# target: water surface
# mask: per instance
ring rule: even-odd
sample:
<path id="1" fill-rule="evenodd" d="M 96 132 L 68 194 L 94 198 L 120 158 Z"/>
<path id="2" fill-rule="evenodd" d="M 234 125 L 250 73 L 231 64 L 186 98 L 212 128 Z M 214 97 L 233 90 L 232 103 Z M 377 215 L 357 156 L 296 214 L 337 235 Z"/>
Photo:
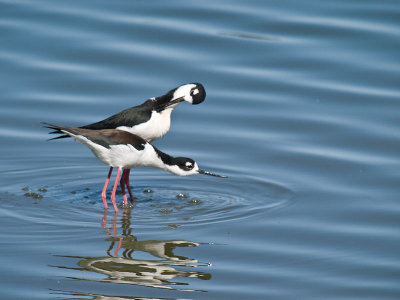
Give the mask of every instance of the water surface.
<path id="1" fill-rule="evenodd" d="M 0 130 L 0 198 L 1 236 L 0 267 L 1 271 L 0 296 L 5 299 L 352 299 L 400 299 L 399 227 L 400 145 L 399 133 L 400 65 L 400 7 L 396 1 L 302 1 L 205 1 L 197 2 L 86 1 L 72 2 L 0 0 L 0 85 L 1 89 Z M 171 132 L 154 144 L 167 153 L 194 158 L 201 168 L 230 176 L 226 179 L 203 176 L 177 177 L 159 170 L 145 168 L 133 170 L 131 178 L 135 200 L 133 209 L 122 209 L 119 214 L 103 210 L 100 192 L 108 170 L 84 146 L 69 139 L 48 142 L 47 130 L 39 122 L 45 121 L 74 126 L 91 123 L 188 82 L 202 82 L 208 96 L 201 105 L 194 106 L 184 103 L 174 111 Z"/>

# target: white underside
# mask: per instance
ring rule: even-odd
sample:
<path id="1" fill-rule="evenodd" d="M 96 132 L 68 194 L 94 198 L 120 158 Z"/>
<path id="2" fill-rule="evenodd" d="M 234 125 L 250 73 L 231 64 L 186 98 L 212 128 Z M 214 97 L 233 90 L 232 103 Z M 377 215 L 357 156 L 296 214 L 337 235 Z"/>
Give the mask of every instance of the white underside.
<path id="1" fill-rule="evenodd" d="M 143 166 L 155 167 L 158 168 L 165 169 L 164 165 L 151 144 L 146 143 L 143 150 L 138 150 L 130 144 L 126 145 L 110 145 L 110 148 L 107 148 L 91 141 L 85 137 L 80 135 L 76 135 L 66 132 L 68 134 L 84 144 L 89 148 L 98 159 L 109 166 L 127 169 Z"/>
<path id="2" fill-rule="evenodd" d="M 185 171 L 174 165 L 165 165 L 151 144 L 146 143 L 143 150 L 138 150 L 130 144 L 110 145 L 110 149 L 93 142 L 81 135 L 75 135 L 65 131 L 62 131 L 86 145 L 100 161 L 112 167 L 118 168 L 129 169 L 137 167 L 152 167 L 162 169 L 177 175 L 182 176 L 197 174 L 199 169 L 196 162 L 194 168 L 190 171 Z"/>
<path id="3" fill-rule="evenodd" d="M 127 131 L 141 137 L 147 141 L 150 142 L 163 136 L 169 131 L 170 127 L 170 119 L 172 110 L 176 106 L 172 106 L 165 110 L 160 113 L 153 111 L 150 119 L 146 122 L 139 125 L 136 125 L 132 127 L 124 126 L 120 126 L 115 129 Z"/>

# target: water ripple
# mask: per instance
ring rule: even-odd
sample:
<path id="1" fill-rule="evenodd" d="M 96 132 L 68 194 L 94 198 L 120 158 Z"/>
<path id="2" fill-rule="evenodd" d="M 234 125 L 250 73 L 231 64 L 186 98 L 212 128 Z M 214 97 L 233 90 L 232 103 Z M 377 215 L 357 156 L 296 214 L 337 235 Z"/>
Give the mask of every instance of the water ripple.
<path id="1" fill-rule="evenodd" d="M 185 180 L 185 185 L 180 184 L 179 178 L 153 176 L 149 177 L 145 176 L 145 179 L 139 177 L 134 179 L 137 185 L 133 189 L 135 200 L 131 214 L 137 226 L 173 226 L 210 224 L 244 218 L 260 213 L 281 208 L 287 205 L 293 196 L 293 192 L 284 186 L 257 178 L 246 177 L 238 179 L 231 178 L 225 181 L 217 181 L 197 179 Z M 92 184 L 89 180 L 86 185 L 80 181 L 71 181 L 64 185 L 61 180 L 56 186 L 39 185 L 27 187 L 26 191 L 32 191 L 40 195 L 40 187 L 46 186 L 46 193 L 35 202 L 50 204 L 54 206 L 61 206 L 79 214 L 81 210 L 101 210 L 103 206 L 100 196 L 101 183 Z M 117 202 L 122 203 L 122 195 L 117 191 Z M 42 169 L 24 173 L 31 176 L 36 172 L 41 173 Z M 48 182 L 46 178 L 42 178 L 43 183 Z M 111 196 L 108 192 L 108 202 Z M 49 168 L 45 170 L 49 175 Z M 23 190 L 18 194 L 24 194 Z"/>
<path id="2" fill-rule="evenodd" d="M 395 1 L 217 1 L 184 2 L 102 1 L 2 0 L 0 4 L 2 15 L 0 20 L 1 146 L 0 216 L 2 220 L 0 264 L 2 268 L 0 294 L 11 299 L 44 299 L 54 297 L 115 298 L 189 298 L 236 299 L 293 298 L 316 299 L 322 294 L 332 298 L 398 299 L 400 294 L 398 281 L 399 263 L 398 247 L 399 143 L 399 4 Z M 174 113 L 170 134 L 155 143 L 168 153 L 194 157 L 203 168 L 230 176 L 226 179 L 197 176 L 181 178 L 156 170 L 136 169 L 131 179 L 136 199 L 134 207 L 123 209 L 115 216 L 111 209 L 104 213 L 100 193 L 107 171 L 87 150 L 71 141 L 44 142 L 49 137 L 39 121 L 52 121 L 67 125 L 81 125 L 96 121 L 162 93 L 182 83 L 191 81 L 202 82 L 207 89 L 207 102 L 196 107 L 183 103 Z"/>

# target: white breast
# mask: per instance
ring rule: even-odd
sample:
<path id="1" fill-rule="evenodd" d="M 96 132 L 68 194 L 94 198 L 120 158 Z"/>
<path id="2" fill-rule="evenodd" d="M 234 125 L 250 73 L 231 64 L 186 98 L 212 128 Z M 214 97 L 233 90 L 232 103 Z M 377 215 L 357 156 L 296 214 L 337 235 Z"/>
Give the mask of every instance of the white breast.
<path id="1" fill-rule="evenodd" d="M 170 119 L 172 108 L 164 110 L 160 113 L 153 111 L 150 119 L 146 122 L 132 127 L 124 126 L 117 127 L 116 129 L 124 130 L 139 136 L 146 140 L 146 141 L 150 142 L 163 136 L 169 131 L 170 127 Z"/>
<path id="2" fill-rule="evenodd" d="M 126 169 L 130 168 L 141 167 L 154 167 L 158 168 L 165 169 L 165 165 L 164 164 L 156 152 L 151 144 L 147 143 L 144 145 L 144 149 L 138 151 L 136 148 L 129 144 L 112 145 L 108 148 L 95 143 L 85 137 L 80 135 L 76 135 L 68 133 L 77 140 L 81 142 L 87 146 L 95 155 L 99 160 L 108 165 L 114 167 L 121 167 Z"/>
<path id="3" fill-rule="evenodd" d="M 160 164 L 160 160 L 153 148 L 150 144 L 146 144 L 143 150 L 138 150 L 131 145 L 111 145 L 109 152 L 111 166 L 115 167 L 132 168 L 144 166 L 157 166 Z"/>

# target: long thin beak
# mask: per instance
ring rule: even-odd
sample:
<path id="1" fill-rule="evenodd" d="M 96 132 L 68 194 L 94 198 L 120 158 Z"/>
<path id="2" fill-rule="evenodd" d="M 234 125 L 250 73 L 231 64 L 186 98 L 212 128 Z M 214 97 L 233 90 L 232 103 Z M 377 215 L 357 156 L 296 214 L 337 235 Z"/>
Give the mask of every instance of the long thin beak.
<path id="1" fill-rule="evenodd" d="M 157 107 L 157 111 L 162 111 L 168 107 L 181 102 L 184 101 L 184 96 L 177 98 L 170 101 L 166 103 L 162 104 Z"/>
<path id="2" fill-rule="evenodd" d="M 198 172 L 200 174 L 208 175 L 216 177 L 225 178 L 229 178 L 226 176 L 220 175 L 206 171 L 199 169 Z"/>
<path id="3" fill-rule="evenodd" d="M 166 104 L 166 107 L 179 103 L 183 101 L 184 101 L 184 96 L 177 98 L 170 101 Z"/>

